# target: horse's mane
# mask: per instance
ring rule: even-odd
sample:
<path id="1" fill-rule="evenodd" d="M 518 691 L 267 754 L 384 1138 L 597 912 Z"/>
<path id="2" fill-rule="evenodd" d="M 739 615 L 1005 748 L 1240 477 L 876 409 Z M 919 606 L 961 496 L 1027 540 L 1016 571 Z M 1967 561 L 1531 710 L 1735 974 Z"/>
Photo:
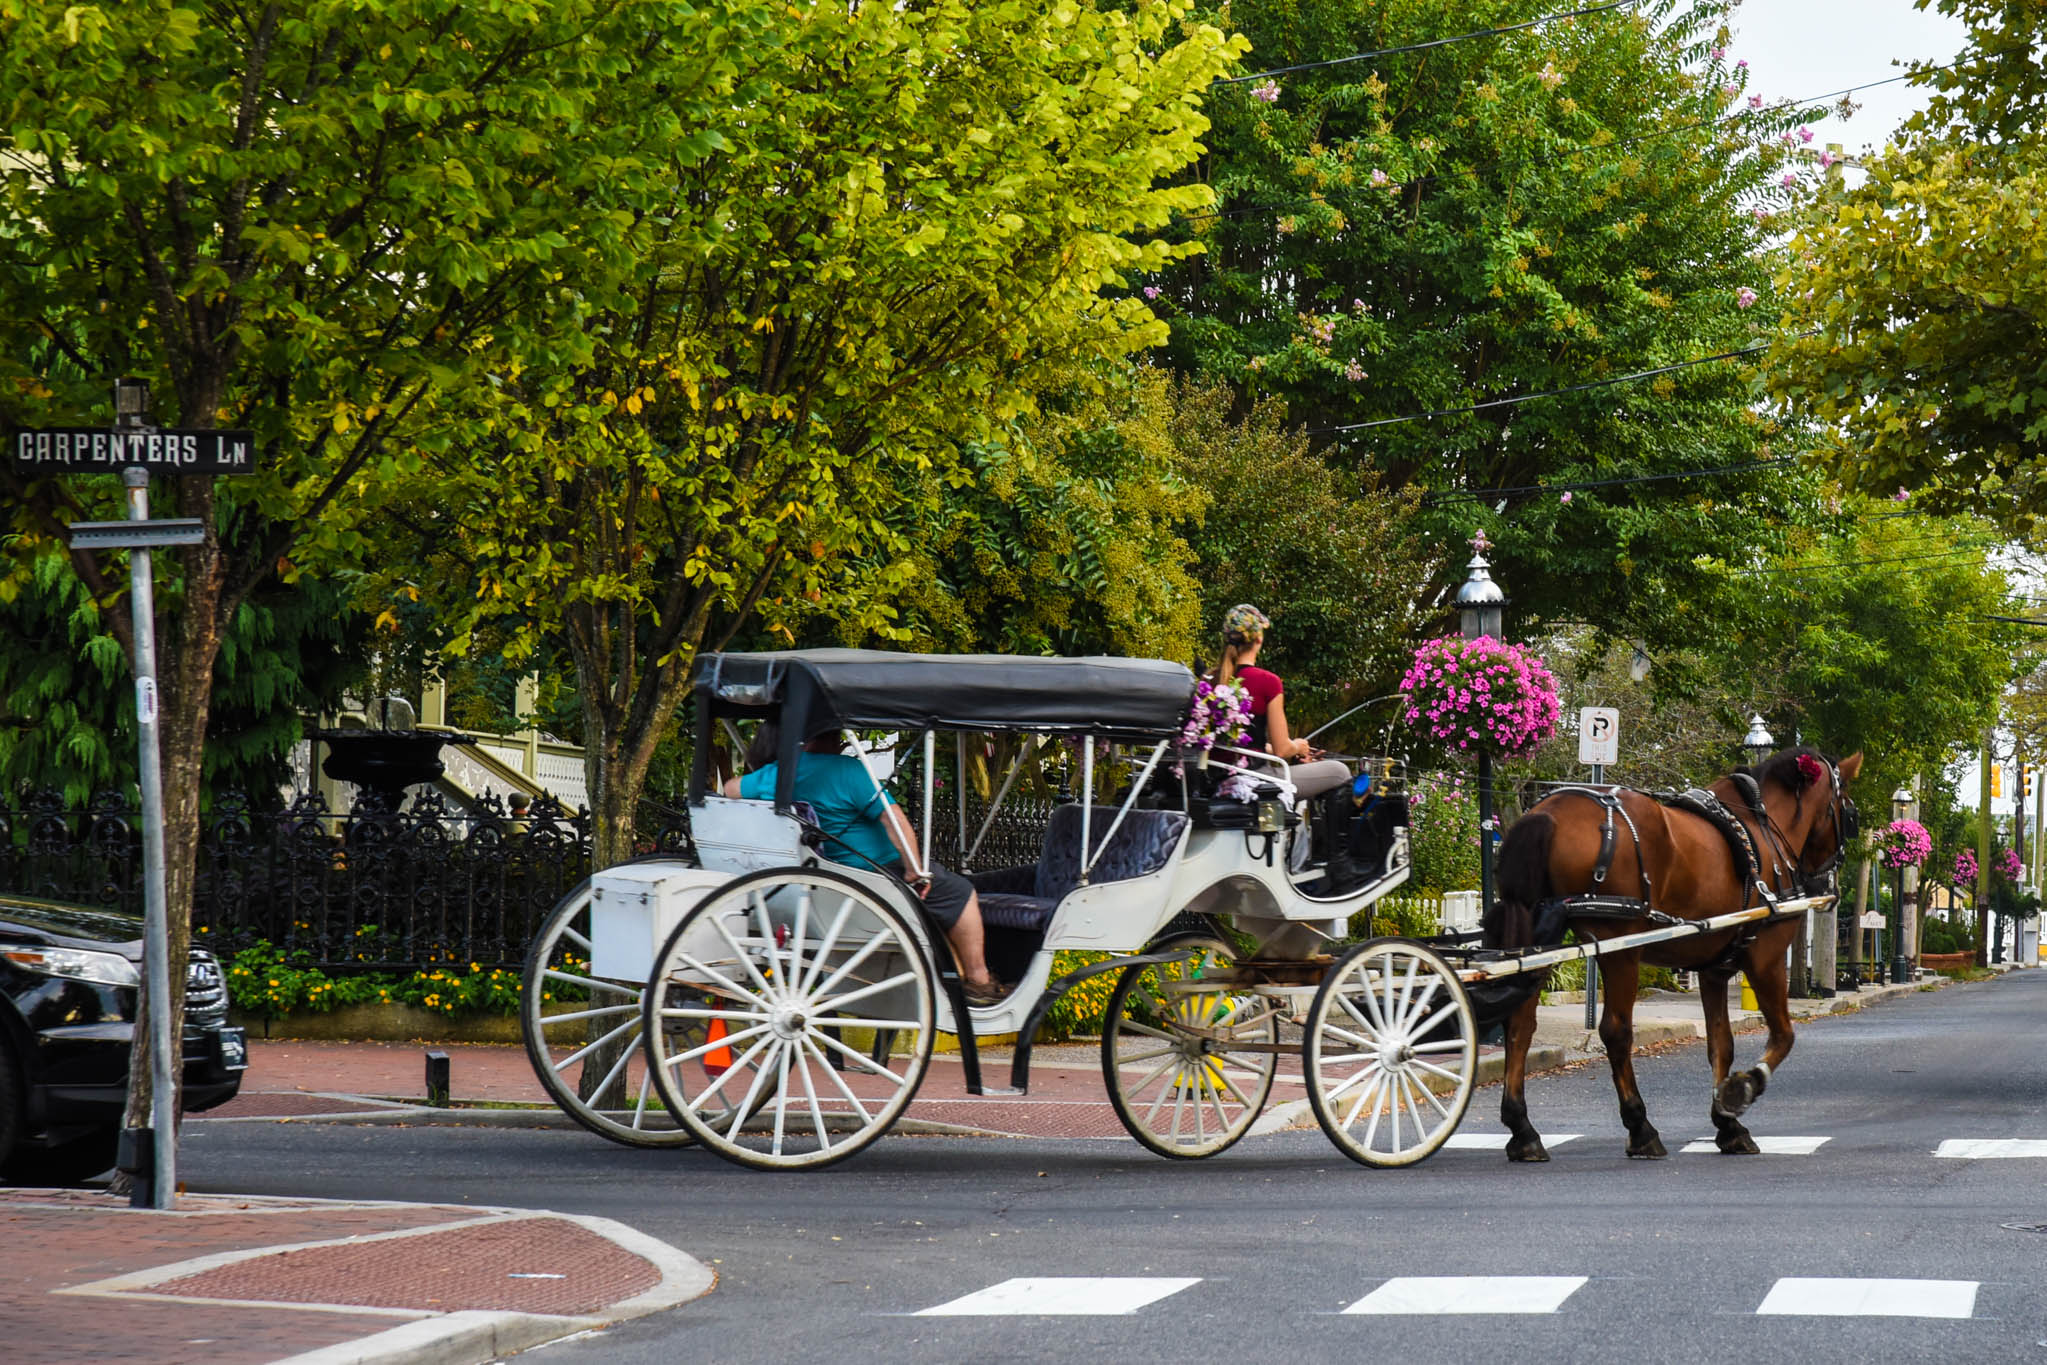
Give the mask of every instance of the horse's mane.
<path id="1" fill-rule="evenodd" d="M 1802 746 L 1780 752 L 1752 767 L 1737 770 L 1748 774 L 1764 787 L 1774 783 L 1800 795 L 1812 785 L 1814 780 L 1803 771 L 1799 761 L 1802 757 L 1815 759 L 1826 769 L 1833 765 L 1823 752 L 1809 746 Z"/>

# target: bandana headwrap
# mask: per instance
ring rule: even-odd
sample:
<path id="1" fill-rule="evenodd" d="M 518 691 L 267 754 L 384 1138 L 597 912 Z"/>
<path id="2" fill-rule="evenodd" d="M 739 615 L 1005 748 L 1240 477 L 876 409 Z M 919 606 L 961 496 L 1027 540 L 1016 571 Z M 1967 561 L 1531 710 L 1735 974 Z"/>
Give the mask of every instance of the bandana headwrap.
<path id="1" fill-rule="evenodd" d="M 1223 628 L 1226 637 L 1240 637 L 1246 641 L 1260 639 L 1270 624 L 1269 619 L 1255 607 L 1248 604 L 1240 604 L 1230 609 L 1224 618 Z"/>

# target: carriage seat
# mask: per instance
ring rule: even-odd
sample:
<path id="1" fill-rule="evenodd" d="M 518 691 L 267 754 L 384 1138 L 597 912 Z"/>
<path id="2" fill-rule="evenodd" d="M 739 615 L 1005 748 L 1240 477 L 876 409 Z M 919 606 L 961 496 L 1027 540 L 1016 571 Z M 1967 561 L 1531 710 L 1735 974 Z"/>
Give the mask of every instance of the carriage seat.
<path id="1" fill-rule="evenodd" d="M 1005 929 L 1043 931 L 1061 899 L 1079 885 L 1081 865 L 1081 805 L 1057 806 L 1048 825 L 1039 861 L 1033 866 L 1012 867 L 974 874 L 970 878 L 977 888 L 984 924 Z M 1155 873 L 1166 866 L 1188 826 L 1188 816 L 1180 811 L 1132 809 L 1098 858 L 1089 876 L 1090 884 L 1131 879 Z M 1097 843 L 1116 819 L 1117 808 L 1093 807 L 1090 835 Z"/>

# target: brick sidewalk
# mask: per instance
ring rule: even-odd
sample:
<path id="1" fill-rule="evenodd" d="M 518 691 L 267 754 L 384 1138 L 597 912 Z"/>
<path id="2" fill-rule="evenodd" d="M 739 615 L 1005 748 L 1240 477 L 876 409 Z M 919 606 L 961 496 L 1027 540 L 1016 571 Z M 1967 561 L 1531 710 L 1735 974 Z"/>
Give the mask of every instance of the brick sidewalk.
<path id="1" fill-rule="evenodd" d="M 710 1274 L 686 1257 L 615 1224 L 542 1212 L 450 1206 L 188 1196 L 171 1212 L 138 1211 L 95 1191 L 0 1190 L 0 1244 L 13 1249 L 0 1273 L 0 1316 L 8 1365 L 99 1359 L 239 1365 L 355 1343 L 401 1328 L 414 1345 L 438 1338 L 449 1359 L 488 1359 L 502 1347 L 531 1344 L 690 1299 L 710 1288 Z M 406 1359 L 371 1340 L 365 1358 Z"/>

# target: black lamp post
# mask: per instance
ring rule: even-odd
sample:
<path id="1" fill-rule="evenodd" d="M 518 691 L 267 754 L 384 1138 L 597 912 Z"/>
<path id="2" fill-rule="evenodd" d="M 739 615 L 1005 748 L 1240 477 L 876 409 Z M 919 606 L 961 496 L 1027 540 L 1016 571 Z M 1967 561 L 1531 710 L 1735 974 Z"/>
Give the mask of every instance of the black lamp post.
<path id="1" fill-rule="evenodd" d="M 1471 538 L 1475 553 L 1467 565 L 1468 576 L 1456 593 L 1462 635 L 1469 640 L 1486 636 L 1502 640 L 1504 610 L 1508 600 L 1502 588 L 1490 576 L 1489 565 L 1482 552 L 1490 545 L 1482 530 Z M 1494 854 L 1493 771 L 1490 751 L 1481 746 L 1478 761 L 1478 793 L 1480 824 L 1481 911 L 1486 913 L 1492 906 L 1494 886 Z"/>
<path id="2" fill-rule="evenodd" d="M 1765 726 L 1764 718 L 1758 713 L 1751 716 L 1748 732 L 1740 743 L 1751 768 L 1760 764 L 1774 750 L 1775 741 Z"/>
<path id="3" fill-rule="evenodd" d="M 1901 861 L 1896 868 L 1894 881 L 1895 901 L 1892 934 L 1891 980 L 1894 984 L 1909 979 L 1911 965 L 1905 955 L 1905 942 L 1904 865 Z M 1913 792 L 1902 786 L 1894 791 L 1891 801 L 1894 822 L 1906 819 L 1914 799 Z"/>

